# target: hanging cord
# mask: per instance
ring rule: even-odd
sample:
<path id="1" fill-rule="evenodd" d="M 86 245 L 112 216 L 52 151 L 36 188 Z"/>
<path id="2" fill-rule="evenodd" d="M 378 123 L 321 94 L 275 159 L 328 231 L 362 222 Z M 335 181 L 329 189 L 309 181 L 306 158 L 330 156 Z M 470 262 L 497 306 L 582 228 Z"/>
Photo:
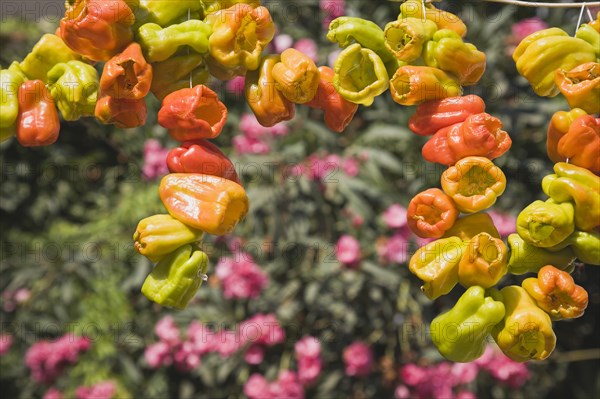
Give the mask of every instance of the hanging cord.
<path id="1" fill-rule="evenodd" d="M 587 11 L 587 14 L 590 20 L 590 22 L 593 22 L 595 20 L 589 7 L 586 7 Z"/>
<path id="2" fill-rule="evenodd" d="M 578 20 L 575 29 L 577 33 L 577 31 L 579 28 L 581 24 L 585 9 L 586 9 L 586 3 L 584 2 L 581 7 L 581 8 Z"/>

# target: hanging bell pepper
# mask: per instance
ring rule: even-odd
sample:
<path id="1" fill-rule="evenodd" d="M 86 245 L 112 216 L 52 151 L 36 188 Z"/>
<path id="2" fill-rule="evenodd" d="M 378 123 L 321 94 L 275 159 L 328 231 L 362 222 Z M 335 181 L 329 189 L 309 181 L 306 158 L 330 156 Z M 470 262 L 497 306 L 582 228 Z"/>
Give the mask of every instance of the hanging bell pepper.
<path id="1" fill-rule="evenodd" d="M 522 40 L 513 53 L 513 59 L 516 63 L 518 72 L 527 79 L 538 96 L 553 97 L 558 94 L 559 90 L 554 81 L 554 74 L 557 69 L 570 70 L 584 63 L 596 61 L 595 48 L 581 38 L 571 37 L 564 31 L 558 28 L 550 28 L 533 33 Z"/>
<path id="2" fill-rule="evenodd" d="M 60 128 L 60 123 L 57 109 L 50 92 L 41 80 L 29 80 L 20 85 L 18 92 L 18 114 L 16 122 L 16 135 L 18 142 L 24 147 L 45 146 L 52 144 L 58 139 Z"/>
<path id="3" fill-rule="evenodd" d="M 325 123 L 329 129 L 339 133 L 343 132 L 348 125 L 352 120 L 359 106 L 344 99 L 335 89 L 333 85 L 333 81 L 335 73 L 330 67 L 323 66 L 318 68 L 320 80 L 317 92 L 315 96 L 307 105 L 311 107 L 323 110 Z"/>
<path id="4" fill-rule="evenodd" d="M 416 112 L 409 120 L 409 127 L 413 133 L 422 136 L 429 136 L 434 134 L 441 129 L 465 121 L 470 115 L 479 114 L 485 112 L 485 103 L 478 95 L 467 95 L 465 96 L 450 97 L 439 100 L 433 100 L 422 103 L 417 107 Z"/>
<path id="5" fill-rule="evenodd" d="M 563 157 L 569 160 L 569 163 L 590 170 L 595 173 L 600 173 L 600 119 L 596 119 L 589 115 L 579 117 L 572 122 L 567 133 L 561 137 L 558 143 L 558 153 Z"/>
<path id="6" fill-rule="evenodd" d="M 169 133 L 172 138 L 179 141 L 185 141 L 208 138 L 216 138 L 221 132 L 227 119 L 228 113 L 226 106 L 219 100 L 217 94 L 209 88 L 203 85 L 199 85 L 192 88 L 184 89 L 179 90 L 168 95 L 163 101 L 161 108 L 158 113 L 158 120 L 159 124 L 169 130 Z"/>
<path id="7" fill-rule="evenodd" d="M 556 343 L 556 337 L 552 328 L 551 318 L 542 310 L 521 286 L 506 286 L 501 291 L 491 290 L 492 299 L 503 302 L 505 309 L 504 319 L 493 328 L 491 332 L 493 338 L 505 355 L 517 362 L 524 362 L 530 360 L 542 360 L 547 358 L 554 350 Z"/>
<path id="8" fill-rule="evenodd" d="M 0 107 L 2 111 L 0 114 L 0 142 L 7 140 L 16 133 L 17 123 L 17 119 L 19 112 L 19 103 L 18 94 L 19 88 L 28 78 L 18 70 L 10 69 L 0 69 Z"/>
<path id="9" fill-rule="evenodd" d="M 596 15 L 596 19 L 589 23 L 588 25 L 592 27 L 595 30 L 600 33 L 600 10 Z"/>
<path id="10" fill-rule="evenodd" d="M 26 75 L 29 80 L 41 80 L 46 83 L 48 73 L 56 64 L 76 60 L 80 60 L 83 58 L 71 50 L 58 35 L 51 34 L 44 34 L 36 44 L 31 51 L 19 65 L 22 72 Z"/>
<path id="11" fill-rule="evenodd" d="M 464 37 L 467 32 L 467 28 L 463 21 L 457 16 L 447 11 L 437 9 L 432 3 L 424 3 L 420 0 L 406 0 L 400 7 L 400 14 L 398 18 L 400 20 L 408 18 L 426 19 L 436 23 L 437 27 L 440 29 L 449 29 L 457 33 L 460 37 Z M 424 6 L 426 10 L 422 10 Z"/>
<path id="12" fill-rule="evenodd" d="M 123 50 L 133 39 L 132 26 L 135 22 L 135 18 L 128 4 L 122 0 L 76 0 L 67 10 L 60 22 L 60 36 L 73 51 L 94 61 L 106 61 Z"/>
<path id="13" fill-rule="evenodd" d="M 97 101 L 94 114 L 97 120 L 103 124 L 112 124 L 119 128 L 133 128 L 145 125 L 147 116 L 147 107 L 144 99 L 136 100 L 119 99 L 109 96 L 101 96 Z"/>
<path id="14" fill-rule="evenodd" d="M 425 238 L 441 238 L 455 223 L 459 213 L 452 199 L 440 190 L 436 188 L 432 188 L 424 191 L 412 198 L 407 209 L 407 217 L 408 225 L 412 232 L 419 236 Z"/>
<path id="15" fill-rule="evenodd" d="M 574 233 L 570 235 L 567 239 L 553 247 L 547 248 L 551 251 L 561 251 L 566 248 L 571 248 L 576 256 L 581 262 L 592 265 L 600 265 L 600 233 L 594 231 L 592 232 L 575 231 Z"/>
<path id="16" fill-rule="evenodd" d="M 187 19 L 188 12 L 196 14 L 203 13 L 203 1 L 197 0 L 179 0 L 175 1 L 155 0 L 140 0 L 137 9 L 135 9 L 136 21 L 141 20 L 145 22 L 152 22 L 164 27 L 172 25 L 182 19 Z"/>
<path id="17" fill-rule="evenodd" d="M 67 61 L 69 62 L 56 64 L 48 73 L 48 83 L 52 97 L 61 113 L 64 120 L 71 121 L 78 120 L 80 117 L 93 116 L 97 100 L 99 83 L 98 78 L 98 73 L 94 67 L 80 61 Z"/>
<path id="18" fill-rule="evenodd" d="M 236 5 L 241 4 L 247 4 L 253 7 L 259 7 L 261 4 L 260 0 L 202 0 L 204 8 L 205 14 L 208 15 L 212 14 L 221 10 L 228 9 Z"/>
<path id="19" fill-rule="evenodd" d="M 596 58 L 600 58 L 600 33 L 590 24 L 582 24 L 576 32 L 575 37 L 583 40 L 590 44 L 595 49 L 596 53 Z"/>
<path id="20" fill-rule="evenodd" d="M 422 156 L 428 161 L 450 166 L 462 159 L 471 156 L 479 156 L 494 159 L 501 156 L 511 148 L 512 141 L 507 132 L 502 129 L 502 121 L 486 113 L 479 113 L 467 117 L 465 121 L 441 129 L 422 147 Z"/>
<path id="21" fill-rule="evenodd" d="M 485 71 L 486 63 L 486 54 L 480 51 L 472 44 L 463 42 L 462 38 L 454 31 L 447 29 L 441 29 L 434 33 L 432 40 L 428 41 L 423 51 L 423 59 L 426 65 L 431 67 L 438 68 L 451 73 L 457 77 L 460 84 L 466 86 L 476 84 L 481 78 Z"/>
<path id="22" fill-rule="evenodd" d="M 561 69 L 556 70 L 555 75 L 555 84 L 566 99 L 571 108 L 580 108 L 591 114 L 600 113 L 600 63 L 596 62 L 588 62 L 580 65 L 569 71 Z"/>
<path id="23" fill-rule="evenodd" d="M 431 324 L 431 338 L 441 355 L 448 360 L 455 362 L 471 362 L 482 356 L 487 346 L 487 342 L 491 329 L 505 317 L 505 308 L 503 302 L 495 300 L 491 296 L 486 296 L 485 291 L 482 287 L 472 286 L 460 297 L 452 309 L 434 318 Z"/>
<path id="24" fill-rule="evenodd" d="M 134 249 L 140 254 L 145 256 L 153 262 L 157 262 L 184 245 L 194 243 L 202 240 L 203 236 L 203 232 L 189 227 L 171 216 L 163 214 L 159 214 L 144 219 L 140 221 L 133 236 L 134 244 Z"/>
<path id="25" fill-rule="evenodd" d="M 160 261 L 145 280 L 141 290 L 146 297 L 162 306 L 180 309 L 186 308 L 189 302 L 195 295 L 202 283 L 202 275 L 208 270 L 208 256 L 203 252 L 199 250 L 195 250 L 191 245 L 184 245 Z"/>
<path id="26" fill-rule="evenodd" d="M 186 174 L 174 173 L 164 177 L 161 182 L 159 192 L 162 202 L 172 216 L 191 227 L 215 235 L 224 235 L 231 232 L 248 211 L 249 203 L 246 193 L 242 186 L 227 179 L 214 176 L 198 174 Z"/>
<path id="27" fill-rule="evenodd" d="M 440 100 L 449 97 L 453 97 L 462 95 L 462 86 L 453 78 L 440 69 L 426 66 L 417 66 L 407 65 L 399 68 L 391 79 L 390 84 L 391 93 L 394 101 L 401 105 L 418 105 L 426 101 L 433 100 Z"/>
<path id="28" fill-rule="evenodd" d="M 428 298 L 432 300 L 449 293 L 458 282 L 458 265 L 463 255 L 466 245 L 462 240 L 457 237 L 451 237 L 438 240 L 430 243 L 420 248 L 411 258 L 409 262 L 409 270 L 424 282 L 421 289 Z"/>
<path id="29" fill-rule="evenodd" d="M 262 58 L 259 68 L 257 70 L 248 72 L 245 79 L 245 87 L 244 91 L 247 102 L 260 124 L 266 127 L 271 127 L 281 122 L 293 119 L 295 115 L 295 107 L 294 103 L 288 100 L 280 91 L 276 89 L 276 83 L 273 74 L 273 67 L 282 60 L 279 55 L 269 55 Z"/>
<path id="30" fill-rule="evenodd" d="M 503 194 L 506 186 L 506 178 L 502 170 L 494 165 L 489 159 L 482 157 L 467 157 L 460 160 L 443 172 L 441 179 L 441 183 L 443 191 L 454 200 L 458 209 L 464 213 L 475 213 L 486 209 L 492 206 L 496 201 L 499 196 Z"/>
<path id="31" fill-rule="evenodd" d="M 517 219 L 517 233 L 526 241 L 531 244 L 542 248 L 546 248 L 554 246 L 564 241 L 574 230 L 574 206 L 570 203 L 556 203 L 550 200 L 545 202 L 537 200 L 524 209 L 519 215 Z"/>
<path id="32" fill-rule="evenodd" d="M 284 51 L 281 55 L 281 60 L 273 66 L 271 72 L 272 76 L 275 81 L 275 86 L 289 101 L 300 104 L 305 104 L 314 98 L 319 86 L 319 72 L 317 66 L 311 58 L 294 48 L 291 48 Z"/>
<path id="33" fill-rule="evenodd" d="M 151 91 L 161 102 L 168 95 L 179 90 L 190 87 L 190 75 L 192 87 L 206 83 L 209 77 L 209 71 L 202 54 L 192 53 L 187 55 L 180 55 L 174 56 L 165 61 L 155 63 L 151 64 L 152 68 L 153 77 L 151 85 Z"/>
<path id="34" fill-rule="evenodd" d="M 139 100 L 145 97 L 149 92 L 153 78 L 152 67 L 144 58 L 140 45 L 136 43 L 132 43 L 121 53 L 115 56 L 105 63 L 100 83 L 100 87 L 103 93 L 119 99 Z"/>
<path id="35" fill-rule="evenodd" d="M 573 261 L 577 258 L 570 246 L 552 252 L 546 249 L 540 248 L 533 245 L 524 240 L 517 234 L 512 234 L 508 236 L 508 242 L 510 250 L 510 256 L 508 262 L 508 269 L 511 274 L 519 275 L 532 272 L 536 273 L 544 266 L 551 263 L 561 270 L 571 273 L 574 269 Z"/>
<path id="36" fill-rule="evenodd" d="M 553 114 L 548 128 L 547 137 L 547 142 L 546 146 L 549 159 L 554 163 L 563 162 L 567 159 L 558 153 L 558 144 L 560 140 L 568 131 L 570 126 L 574 120 L 581 116 L 587 115 L 586 111 L 576 108 L 569 111 L 559 111 Z"/>
<path id="37" fill-rule="evenodd" d="M 588 293 L 583 287 L 576 285 L 572 277 L 569 273 L 560 270 L 550 265 L 541 268 L 538 274 L 537 278 L 528 278 L 522 282 L 522 287 L 535 301 L 538 307 L 542 309 L 550 315 L 551 319 L 557 320 L 577 318 L 583 315 L 588 303 Z"/>
<path id="38" fill-rule="evenodd" d="M 486 233 L 480 233 L 471 239 L 459 264 L 458 269 L 458 279 L 460 284 L 465 287 L 479 286 L 485 288 L 489 288 L 495 286 L 508 271 L 507 267 L 508 253 L 507 247 L 501 239 L 495 238 Z"/>
<path id="39" fill-rule="evenodd" d="M 152 23 L 147 23 L 141 26 L 138 31 L 138 40 L 144 52 L 145 58 L 148 62 L 158 62 L 167 60 L 175 54 L 180 48 L 184 46 L 188 47 L 197 53 L 204 54 L 209 51 L 209 37 L 213 31 L 210 25 L 200 20 L 190 20 L 163 28 L 159 25 Z"/>
<path id="40" fill-rule="evenodd" d="M 458 218 L 452 227 L 445 232 L 444 238 L 451 237 L 457 237 L 464 241 L 470 241 L 472 238 L 481 233 L 486 233 L 495 238 L 500 238 L 500 234 L 494 224 L 490 215 L 484 212 L 474 214 L 465 216 Z"/>
<path id="41" fill-rule="evenodd" d="M 197 140 L 193 141 L 185 142 L 179 147 L 172 149 L 167 156 L 167 165 L 171 173 L 194 173 L 221 177 L 232 181 L 241 185 L 240 181 L 234 166 L 227 156 L 220 151 L 218 147 L 206 140 Z"/>
<path id="42" fill-rule="evenodd" d="M 261 6 L 255 8 L 248 4 L 240 3 L 213 13 L 206 18 L 206 22 L 212 27 L 213 32 L 209 39 L 210 58 L 224 68 L 233 71 L 236 75 L 243 76 L 247 70 L 253 70 L 258 69 L 262 52 L 274 37 L 275 27 L 268 9 Z"/>
<path id="43" fill-rule="evenodd" d="M 425 20 L 409 17 L 388 23 L 385 28 L 384 35 L 386 48 L 399 60 L 406 63 L 409 63 L 421 57 L 425 44 L 431 39 L 438 28 L 436 24 L 429 20 Z"/>

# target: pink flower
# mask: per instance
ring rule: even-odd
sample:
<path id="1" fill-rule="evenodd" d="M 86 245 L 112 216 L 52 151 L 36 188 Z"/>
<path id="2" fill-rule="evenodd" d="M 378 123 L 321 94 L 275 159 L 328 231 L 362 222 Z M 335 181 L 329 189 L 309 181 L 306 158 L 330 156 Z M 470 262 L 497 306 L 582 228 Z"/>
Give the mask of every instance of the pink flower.
<path id="1" fill-rule="evenodd" d="M 25 288 L 21 288 L 16 291 L 14 295 L 14 300 L 18 303 L 16 304 L 21 304 L 29 300 L 31 296 L 31 292 L 29 289 Z"/>
<path id="2" fill-rule="evenodd" d="M 495 379 L 513 388 L 520 388 L 530 377 L 530 373 L 526 365 L 526 364 L 513 361 L 496 348 L 490 345 L 486 349 L 486 350 L 483 356 L 475 362 L 478 365 L 485 370 Z"/>
<path id="3" fill-rule="evenodd" d="M 271 149 L 268 143 L 264 142 L 260 140 L 249 138 L 245 136 L 241 135 L 233 136 L 233 142 L 234 148 L 237 153 L 241 155 L 247 154 L 256 155 L 264 155 L 270 153 Z"/>
<path id="4" fill-rule="evenodd" d="M 345 364 L 345 373 L 350 376 L 366 376 L 372 371 L 373 365 L 373 355 L 369 346 L 362 342 L 355 342 L 344 349 L 343 356 Z"/>
<path id="5" fill-rule="evenodd" d="M 0 356 L 2 356 L 9 351 L 12 346 L 13 342 L 13 338 L 12 335 L 6 334 L 0 334 Z"/>
<path id="6" fill-rule="evenodd" d="M 281 53 L 287 49 L 291 48 L 293 44 L 293 38 L 290 36 L 286 34 L 280 34 L 276 36 L 275 37 L 271 43 L 273 47 L 275 53 Z"/>
<path id="7" fill-rule="evenodd" d="M 296 356 L 296 358 L 316 358 L 320 356 L 321 349 L 321 345 L 319 341 L 314 337 L 310 336 L 306 336 L 297 342 L 294 347 Z"/>
<path id="8" fill-rule="evenodd" d="M 148 139 L 144 145 L 144 162 L 142 170 L 143 177 L 148 180 L 153 180 L 163 176 L 169 173 L 166 162 L 166 160 L 169 150 L 162 147 L 159 141 L 155 139 Z"/>
<path id="9" fill-rule="evenodd" d="M 115 384 L 111 381 L 107 381 L 88 387 L 78 387 L 75 392 L 75 397 L 78 399 L 112 399 L 116 393 L 117 389 Z"/>
<path id="10" fill-rule="evenodd" d="M 409 388 L 404 385 L 399 385 L 395 390 L 394 394 L 394 398 L 397 399 L 410 399 L 411 395 Z"/>
<path id="11" fill-rule="evenodd" d="M 392 237 L 383 239 L 377 243 L 376 248 L 379 257 L 382 263 L 395 263 L 400 264 L 408 262 L 410 253 L 410 244 L 405 231 L 397 231 Z"/>
<path id="12" fill-rule="evenodd" d="M 287 370 L 280 372 L 278 379 L 270 385 L 270 391 L 271 397 L 279 399 L 279 398 L 292 399 L 304 399 L 304 390 L 298 379 L 297 375 L 294 372 Z"/>
<path id="13" fill-rule="evenodd" d="M 159 338 L 160 340 L 165 342 L 173 346 L 178 344 L 180 341 L 180 332 L 179 328 L 175 324 L 173 318 L 170 316 L 166 316 L 157 322 L 155 326 L 155 333 Z"/>
<path id="14" fill-rule="evenodd" d="M 400 373 L 400 377 L 403 382 L 407 385 L 411 386 L 415 386 L 420 384 L 427 379 L 427 372 L 425 369 L 414 364 L 407 364 L 401 368 Z"/>
<path id="15" fill-rule="evenodd" d="M 239 125 L 240 130 L 246 137 L 257 140 L 263 138 L 268 134 L 270 129 L 262 126 L 256 118 L 254 114 L 245 113 L 241 117 Z"/>
<path id="16" fill-rule="evenodd" d="M 455 379 L 458 384 L 467 384 L 475 380 L 479 372 L 479 366 L 474 362 L 470 362 L 468 363 L 454 363 L 451 368 L 451 372 Z"/>
<path id="17" fill-rule="evenodd" d="M 497 212 L 498 211 L 490 211 L 489 214 L 501 237 L 507 237 L 511 234 L 516 233 L 516 218 L 510 214 Z"/>
<path id="18" fill-rule="evenodd" d="M 315 337 L 307 336 L 302 339 L 295 344 L 295 353 L 298 364 L 298 380 L 304 385 L 309 385 L 316 381 L 321 373 L 322 363 L 320 357 L 320 352 L 321 348 L 320 343 Z"/>
<path id="19" fill-rule="evenodd" d="M 297 41 L 294 45 L 295 49 L 303 53 L 309 57 L 315 62 L 318 62 L 318 47 L 315 41 L 309 38 L 302 38 Z"/>
<path id="20" fill-rule="evenodd" d="M 80 352 L 88 350 L 91 342 L 86 338 L 69 335 L 65 335 L 54 342 L 46 341 L 39 341 L 32 345 L 27 351 L 25 355 L 25 363 L 31 371 L 32 377 L 36 382 L 45 383 L 52 383 L 62 372 L 67 365 L 76 363 Z"/>
<path id="21" fill-rule="evenodd" d="M 227 330 L 221 330 L 216 334 L 215 341 L 215 350 L 224 358 L 228 358 L 241 349 L 244 344 L 237 331 Z"/>
<path id="22" fill-rule="evenodd" d="M 194 351 L 194 345 L 190 342 L 186 341 L 179 345 L 173 357 L 174 364 L 180 371 L 187 372 L 192 370 L 199 366 L 201 362 L 201 359 L 199 354 Z"/>
<path id="23" fill-rule="evenodd" d="M 245 384 L 244 387 L 244 392 L 246 396 L 250 399 L 271 399 L 270 386 L 269 382 L 260 374 L 252 374 Z"/>
<path id="24" fill-rule="evenodd" d="M 269 281 L 267 274 L 259 267 L 255 263 L 250 254 L 244 253 L 237 253 L 234 258 L 221 258 L 216 267 L 216 275 L 221 281 L 223 286 L 224 296 L 226 299 L 238 298 L 242 299 L 257 298 L 267 285 Z"/>
<path id="25" fill-rule="evenodd" d="M 245 342 L 249 342 L 253 344 L 260 344 L 268 346 L 272 346 L 284 342 L 285 338 L 285 332 L 274 314 L 257 314 L 252 317 L 244 321 L 240 325 L 240 331 L 241 339 Z"/>
<path id="26" fill-rule="evenodd" d="M 215 333 L 203 324 L 196 321 L 192 321 L 188 327 L 186 334 L 189 342 L 193 345 L 194 351 L 200 355 L 213 351 L 214 345 Z"/>
<path id="27" fill-rule="evenodd" d="M 171 349 L 170 345 L 164 342 L 157 342 L 146 347 L 144 352 L 144 356 L 146 361 L 151 368 L 155 369 L 161 366 L 169 366 L 172 362 L 171 353 Z"/>
<path id="28" fill-rule="evenodd" d="M 345 0 L 320 0 L 320 7 L 324 14 L 322 22 L 323 28 L 326 29 L 328 28 L 331 21 L 338 17 L 345 15 L 346 11 Z"/>
<path id="29" fill-rule="evenodd" d="M 248 349 L 244 355 L 244 359 L 248 364 L 255 365 L 261 364 L 264 360 L 265 350 L 262 346 L 258 345 L 251 345 Z"/>
<path id="30" fill-rule="evenodd" d="M 329 67 L 334 68 L 336 62 L 341 52 L 341 50 L 337 50 L 333 51 L 329 54 L 327 59 L 328 61 L 328 66 L 331 66 Z"/>
<path id="31" fill-rule="evenodd" d="M 54 388 L 51 388 L 44 394 L 43 399 L 63 399 L 64 396 L 63 395 L 60 391 Z"/>
<path id="32" fill-rule="evenodd" d="M 513 24 L 512 29 L 512 35 L 515 41 L 518 42 L 522 41 L 523 39 L 531 34 L 549 27 L 544 21 L 537 17 L 533 17 L 531 18 L 525 19 Z"/>
<path id="33" fill-rule="evenodd" d="M 226 88 L 229 93 L 231 93 L 237 97 L 239 97 L 243 95 L 244 94 L 245 78 L 244 76 L 236 76 L 236 77 L 230 80 L 226 83 Z"/>
<path id="34" fill-rule="evenodd" d="M 398 229 L 403 227 L 407 225 L 407 209 L 399 204 L 393 204 L 386 209 L 383 214 L 383 219 L 388 228 L 393 229 Z"/>
<path id="35" fill-rule="evenodd" d="M 476 399 L 476 395 L 472 392 L 470 391 L 461 391 L 460 393 L 459 391 L 455 397 L 457 399 Z"/>
<path id="36" fill-rule="evenodd" d="M 350 177 L 354 177 L 358 175 L 360 170 L 360 165 L 359 161 L 355 158 L 351 157 L 343 159 L 342 168 L 345 174 Z"/>
<path id="37" fill-rule="evenodd" d="M 349 235 L 342 235 L 338 241 L 335 249 L 336 253 L 336 257 L 338 261 L 345 265 L 349 266 L 357 264 L 360 260 L 361 254 L 360 244 L 357 239 Z"/>

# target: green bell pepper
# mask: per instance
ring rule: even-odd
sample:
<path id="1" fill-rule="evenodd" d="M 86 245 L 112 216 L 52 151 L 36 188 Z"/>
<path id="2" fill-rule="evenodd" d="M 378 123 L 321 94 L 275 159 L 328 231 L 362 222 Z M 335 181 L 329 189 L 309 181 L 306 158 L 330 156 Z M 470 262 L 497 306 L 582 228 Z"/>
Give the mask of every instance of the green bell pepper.
<path id="1" fill-rule="evenodd" d="M 541 248 L 546 248 L 554 246 L 565 240 L 568 236 L 572 234 L 575 228 L 574 221 L 574 206 L 570 203 L 562 203 L 558 204 L 551 200 L 545 202 L 537 200 L 524 209 L 519 215 L 517 219 L 517 233 L 526 241 L 531 244 Z"/>
<path id="2" fill-rule="evenodd" d="M 536 273 L 543 267 L 547 265 L 552 265 L 561 270 L 571 273 L 574 269 L 573 261 L 575 260 L 576 256 L 572 249 L 568 246 L 562 249 L 551 252 L 550 250 L 537 247 L 525 241 L 517 234 L 512 234 L 508 236 L 508 244 L 510 249 L 510 253 L 508 263 L 508 272 L 517 275 L 529 273 Z"/>
<path id="3" fill-rule="evenodd" d="M 47 84 L 47 74 L 56 64 L 76 60 L 80 60 L 83 58 L 71 50 L 58 35 L 51 34 L 44 34 L 36 44 L 31 51 L 19 65 L 29 80 L 41 80 Z"/>
<path id="4" fill-rule="evenodd" d="M 575 231 L 574 233 L 570 235 L 567 239 L 556 246 L 549 248 L 550 251 L 563 251 L 566 249 L 571 248 L 580 261 L 592 265 L 600 265 L 600 233 L 594 232 Z"/>
<path id="5" fill-rule="evenodd" d="M 0 113 L 0 142 L 7 140 L 16 133 L 16 121 L 19 113 L 18 90 L 21 85 L 27 78 L 19 69 L 12 66 L 7 69 L 0 69 L 0 107 L 2 111 Z"/>
<path id="6" fill-rule="evenodd" d="M 99 84 L 98 73 L 94 67 L 80 61 L 68 61 L 70 62 L 56 64 L 48 73 L 48 82 L 52 97 L 65 120 L 70 121 L 76 120 L 83 116 L 93 116 L 96 104 Z"/>
<path id="7" fill-rule="evenodd" d="M 148 23 L 141 26 L 138 31 L 138 38 L 146 59 L 149 62 L 165 61 L 172 56 L 183 46 L 188 46 L 196 52 L 203 54 L 208 52 L 209 48 L 209 37 L 212 33 L 212 29 L 210 25 L 198 20 L 190 20 L 182 23 L 163 28 L 159 25 L 152 23 Z"/>

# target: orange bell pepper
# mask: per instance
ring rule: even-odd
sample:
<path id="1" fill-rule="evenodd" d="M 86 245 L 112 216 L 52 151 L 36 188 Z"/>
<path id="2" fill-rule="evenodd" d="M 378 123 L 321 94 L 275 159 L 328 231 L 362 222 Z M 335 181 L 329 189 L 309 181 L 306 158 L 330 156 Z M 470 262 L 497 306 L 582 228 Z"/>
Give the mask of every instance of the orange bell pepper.
<path id="1" fill-rule="evenodd" d="M 424 191 L 415 196 L 410 202 L 407 211 L 407 219 L 409 228 L 417 235 L 424 238 L 441 238 L 447 230 L 453 226 L 459 214 L 458 210 L 452 199 L 443 192 L 435 187 Z"/>
<path id="2" fill-rule="evenodd" d="M 483 100 L 477 95 L 468 95 L 464 96 L 450 97 L 439 100 L 433 100 L 425 102 L 418 106 L 416 112 L 409 120 L 409 127 L 412 132 L 421 136 L 429 136 L 434 134 L 441 129 L 466 120 L 470 115 L 484 113 L 486 105 Z"/>
<path id="3" fill-rule="evenodd" d="M 491 217 L 488 213 L 482 212 L 464 216 L 459 218 L 458 218 L 452 227 L 445 232 L 444 238 L 457 236 L 457 237 L 464 241 L 469 241 L 478 234 L 482 233 L 486 233 L 495 238 L 500 238 L 500 235 Z"/>
<path id="4" fill-rule="evenodd" d="M 555 73 L 555 83 L 561 92 L 565 97 L 571 108 L 580 108 L 591 114 L 600 113 L 600 63 L 596 62 L 589 62 L 578 66 L 569 71 L 558 69 Z"/>
<path id="5" fill-rule="evenodd" d="M 272 73 L 276 86 L 289 101 L 300 104 L 306 103 L 314 98 L 319 86 L 319 72 L 317 66 L 311 58 L 296 49 L 291 48 L 284 51 L 281 55 L 281 61 L 273 66 Z"/>
<path id="6" fill-rule="evenodd" d="M 562 137 L 558 143 L 558 153 L 572 164 L 589 170 L 595 173 L 600 173 L 600 120 L 588 115 L 579 117 L 573 121 L 569 128 L 568 132 Z"/>
<path id="7" fill-rule="evenodd" d="M 147 114 L 147 107 L 144 99 L 135 100 L 119 99 L 109 96 L 103 96 L 96 102 L 95 116 L 98 121 L 104 124 L 113 124 L 119 128 L 132 128 L 145 125 Z"/>
<path id="8" fill-rule="evenodd" d="M 408 65 L 398 68 L 396 72 L 390 81 L 390 90 L 394 101 L 402 105 L 417 105 L 430 100 L 438 100 L 449 97 L 460 96 L 462 93 L 462 87 L 457 81 L 445 72 L 440 69 L 426 66 L 417 66 Z"/>
<path id="9" fill-rule="evenodd" d="M 458 275 L 459 283 L 465 287 L 478 286 L 485 288 L 489 288 L 496 285 L 507 272 L 508 250 L 503 241 L 486 233 L 479 233 L 471 239 L 459 264 L 458 269 Z"/>
<path id="10" fill-rule="evenodd" d="M 57 109 L 53 100 L 50 92 L 41 80 L 28 80 L 21 84 L 18 91 L 18 102 L 19 110 L 16 122 L 16 135 L 18 142 L 22 145 L 27 147 L 36 146 L 44 146 L 52 144 L 58 139 L 60 128 L 60 122 Z"/>
<path id="11" fill-rule="evenodd" d="M 567 159 L 563 156 L 558 153 L 558 144 L 560 140 L 568 131 L 570 126 L 574 120 L 581 116 L 587 115 L 586 111 L 576 108 L 569 111 L 559 111 L 554 114 L 550 122 L 548 129 L 546 146 L 549 159 L 554 163 L 563 162 Z"/>
<path id="12" fill-rule="evenodd" d="M 103 72 L 100 81 L 100 88 L 104 94 L 120 99 L 138 100 L 144 98 L 149 92 L 153 79 L 152 67 L 144 58 L 140 45 L 136 43 L 132 43 L 121 53 L 110 59 L 104 66 Z"/>

